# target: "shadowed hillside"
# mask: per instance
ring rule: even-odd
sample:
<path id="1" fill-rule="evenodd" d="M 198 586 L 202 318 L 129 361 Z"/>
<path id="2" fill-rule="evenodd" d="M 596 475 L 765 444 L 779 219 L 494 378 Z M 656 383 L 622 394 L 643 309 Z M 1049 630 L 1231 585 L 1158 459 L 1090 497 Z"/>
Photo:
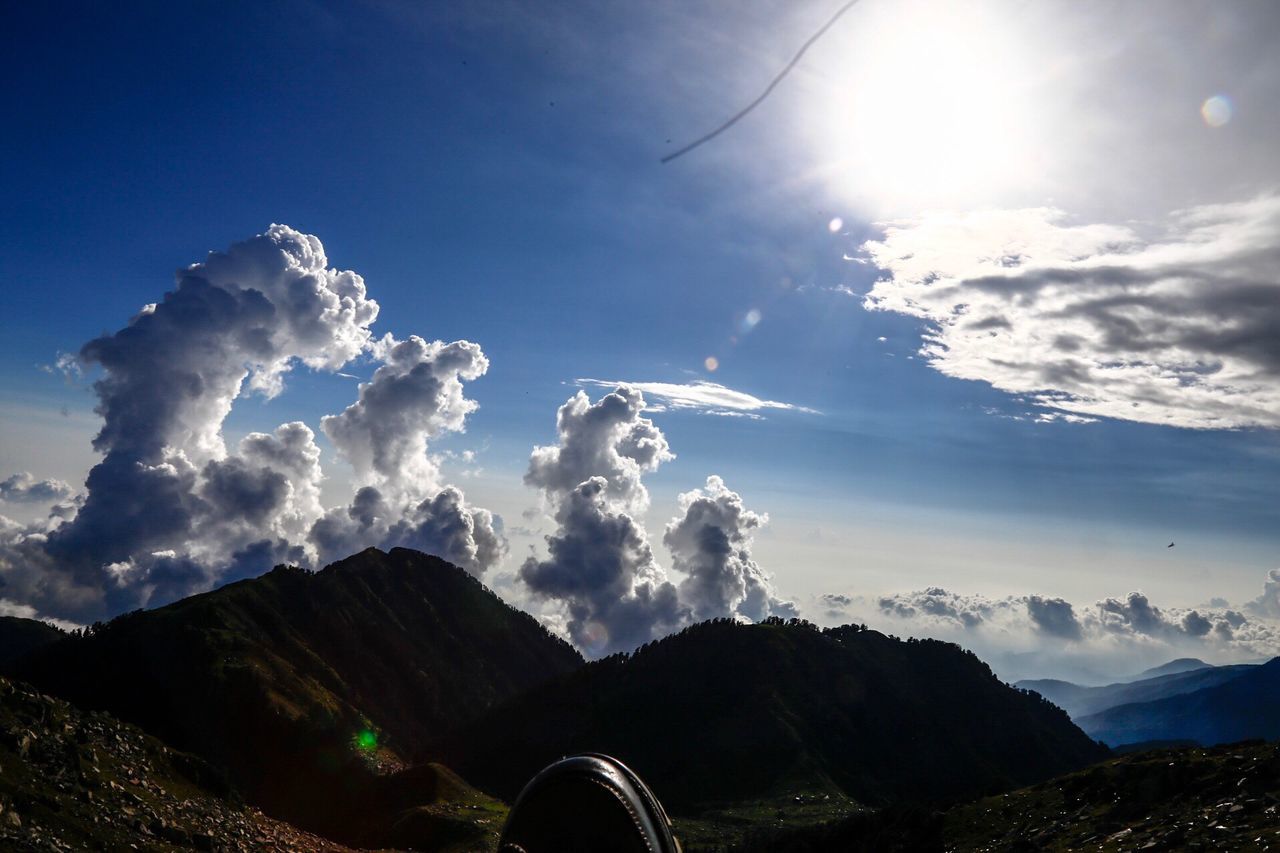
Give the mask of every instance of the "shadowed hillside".
<path id="1" fill-rule="evenodd" d="M 103 714 L 85 713 L 66 703 L 37 693 L 30 686 L 0 678 L 0 782 L 0 850 L 176 850 L 286 849 L 296 851 L 343 851 L 342 847 L 266 817 L 259 812 L 227 799 L 226 782 L 202 760 L 173 750 L 135 728 Z"/>
<path id="2" fill-rule="evenodd" d="M 315 573 L 280 566 L 268 574 L 155 610 L 130 614 L 36 651 L 15 667 L 18 676 L 86 708 L 104 709 L 226 769 L 248 799 L 273 814 L 334 837 L 350 839 L 358 801 L 365 791 L 386 788 L 375 779 L 421 757 L 426 741 L 522 691 L 581 666 L 580 655 L 529 616 L 510 607 L 464 571 L 441 560 L 401 548 L 386 553 L 370 549 Z"/>
<path id="3" fill-rule="evenodd" d="M 0 668 L 9 665 L 38 648 L 52 643 L 66 636 L 60 629 L 41 621 L 16 617 L 0 616 Z"/>
<path id="4" fill-rule="evenodd" d="M 944 812 L 906 806 L 854 817 L 822 827 L 760 831 L 734 849 L 735 853 L 854 853 L 942 853 L 946 851 L 1100 851 L 1267 850 L 1280 845 L 1276 813 L 1280 797 L 1280 746 L 1252 742 L 1207 749 L 1159 750 L 1121 758 L 1025 789 L 956 806 Z"/>
<path id="5" fill-rule="evenodd" d="M 674 810 L 687 814 L 725 802 L 801 791 L 847 795 L 869 805 L 909 798 L 945 798 L 1001 790 L 1038 781 L 1103 758 L 1108 752 L 1077 729 L 1062 711 L 1038 697 L 1003 685 L 979 659 L 954 645 L 932 641 L 902 641 L 852 626 L 822 631 L 807 623 L 773 620 L 750 626 L 720 620 L 695 626 L 630 655 L 606 658 L 504 705 L 438 745 L 439 757 L 479 787 L 509 799 L 537 769 L 560 755 L 591 750 L 611 753 L 632 764 Z"/>

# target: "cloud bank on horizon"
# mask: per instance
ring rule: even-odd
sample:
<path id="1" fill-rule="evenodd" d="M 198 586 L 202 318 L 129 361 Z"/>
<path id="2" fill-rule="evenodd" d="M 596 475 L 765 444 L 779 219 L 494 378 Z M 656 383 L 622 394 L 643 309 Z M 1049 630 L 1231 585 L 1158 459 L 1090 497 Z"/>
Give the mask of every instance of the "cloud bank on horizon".
<path id="1" fill-rule="evenodd" d="M 997 598 L 957 592 L 940 587 L 869 597 L 843 593 L 826 593 L 820 597 L 826 622 L 861 620 L 884 631 L 945 638 L 975 650 L 1008 679 L 1050 676 L 1088 681 L 1113 679 L 1127 671 L 1135 672 L 1179 656 L 1196 656 L 1220 663 L 1267 659 L 1280 653 L 1280 568 L 1267 575 L 1260 596 L 1235 607 L 1220 598 L 1193 608 L 1161 607 L 1137 590 L 1121 598 L 1109 597 L 1081 607 L 1062 598 L 1032 594 Z"/>

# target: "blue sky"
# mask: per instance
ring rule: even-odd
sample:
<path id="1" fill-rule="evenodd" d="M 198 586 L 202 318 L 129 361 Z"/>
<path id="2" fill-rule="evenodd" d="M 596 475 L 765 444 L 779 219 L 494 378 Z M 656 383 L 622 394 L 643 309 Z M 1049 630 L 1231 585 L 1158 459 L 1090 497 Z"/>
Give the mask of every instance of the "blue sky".
<path id="1" fill-rule="evenodd" d="M 20 470 L 79 484 L 97 457 L 87 443 L 99 424 L 89 383 L 39 369 L 118 327 L 173 286 L 172 272 L 280 222 L 322 239 L 331 265 L 360 272 L 382 311 L 373 332 L 479 342 L 491 365 L 466 391 L 479 405 L 463 432 L 432 443 L 432 450 L 476 451 L 474 463 L 445 463 L 472 501 L 505 519 L 513 553 L 494 577 L 510 574 L 551 529 L 520 518 L 540 497 L 520 482 L 533 445 L 555 442 L 555 411 L 584 379 L 716 384 L 816 411 L 760 410 L 761 421 L 676 410 L 653 414 L 677 458 L 648 476 L 650 539 L 676 512 L 676 497 L 715 473 L 772 523 L 756 534 L 754 555 L 781 593 L 819 619 L 822 593 L 874 597 L 932 586 L 994 597 L 1038 593 L 1087 602 L 1140 589 L 1168 608 L 1255 597 L 1280 547 L 1280 448 L 1273 421 L 1231 429 L 1193 429 L 1099 416 L 1095 423 L 1034 422 L 1043 410 L 1010 379 L 968 364 L 941 371 L 920 351 L 932 314 L 867 309 L 862 297 L 894 270 L 851 260 L 886 218 L 919 216 L 936 202 L 957 209 L 1060 207 L 1075 218 L 1161 232 L 1169 209 L 1243 201 L 1275 188 L 1276 170 L 1262 153 L 1275 138 L 1259 103 L 1280 85 L 1260 49 L 1277 24 L 1263 6 L 1240 6 L 1187 54 L 1215 58 L 1138 96 L 1126 61 L 1159 75 L 1153 44 L 1203 31 L 1202 10 L 1173 6 L 1162 23 L 1136 25 L 1128 11 L 1101 22 L 1065 5 L 1017 14 L 1007 38 L 1045 61 L 1072 51 L 1063 41 L 1103 31 L 1130 51 L 1055 83 L 1095 108 L 1068 124 L 1097 151 L 1064 139 L 1061 157 L 1038 147 L 1037 181 L 987 181 L 982 190 L 924 184 L 896 194 L 858 176 L 858 158 L 829 163 L 819 129 L 841 105 L 827 96 L 882 77 L 842 76 L 859 39 L 883 23 L 886 4 L 869 1 L 846 17 L 758 111 L 716 141 L 664 166 L 658 157 L 712 127 L 756 93 L 830 10 L 823 4 L 574 4 L 433 6 L 307 2 L 90 7 L 30 4 L 11 13 L 3 56 L 7 123 L 0 169 L 1 388 L 0 477 Z M 229 438 L 298 418 L 313 426 L 354 399 L 357 380 L 298 368 L 277 399 L 241 398 L 224 426 Z M 1233 123 L 1209 128 L 1198 111 L 1218 91 L 1234 97 Z M 1045 107 L 1026 125 L 1051 136 L 1061 116 Z M 344 501 L 343 465 L 335 460 L 324 494 Z M 365 357 L 343 370 L 367 381 L 377 365 Z M 1200 166 L 1179 171 L 1171 151 Z"/>

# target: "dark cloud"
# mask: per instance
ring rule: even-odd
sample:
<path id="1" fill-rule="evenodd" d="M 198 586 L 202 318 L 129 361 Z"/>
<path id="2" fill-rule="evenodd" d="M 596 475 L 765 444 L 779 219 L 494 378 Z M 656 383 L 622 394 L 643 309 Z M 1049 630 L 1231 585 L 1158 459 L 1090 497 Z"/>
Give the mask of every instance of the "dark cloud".
<path id="1" fill-rule="evenodd" d="M 1082 628 L 1070 603 L 1060 598 L 1046 598 L 1036 595 L 1031 595 L 1026 598 L 1027 611 L 1032 623 L 1038 631 L 1049 636 L 1070 640 L 1079 640 L 1082 636 Z"/>
<path id="2" fill-rule="evenodd" d="M 558 446 L 534 447 L 524 482 L 541 489 L 545 502 L 553 509 L 558 531 L 547 537 L 548 558 L 529 557 L 520 568 L 519 578 L 536 597 L 557 602 L 567 611 L 569 636 L 588 654 L 597 655 L 630 649 L 679 627 L 688 620 L 688 609 L 679 602 L 676 588 L 655 560 L 644 527 L 633 520 L 649 506 L 649 495 L 640 476 L 674 457 L 662 432 L 643 413 L 646 407 L 643 393 L 624 384 L 594 403 L 580 390 L 559 408 L 557 415 Z"/>
<path id="3" fill-rule="evenodd" d="M 555 519 L 559 526 L 557 533 L 547 537 L 548 558 L 542 561 L 530 556 L 521 567 L 519 577 L 536 595 L 565 603 L 569 616 L 568 630 L 575 643 L 592 655 L 603 655 L 618 651 L 627 651 L 679 627 L 687 620 L 687 613 L 679 603 L 676 589 L 655 562 L 644 530 L 625 513 L 611 509 L 607 498 L 608 484 L 604 477 L 593 476 L 560 497 Z"/>

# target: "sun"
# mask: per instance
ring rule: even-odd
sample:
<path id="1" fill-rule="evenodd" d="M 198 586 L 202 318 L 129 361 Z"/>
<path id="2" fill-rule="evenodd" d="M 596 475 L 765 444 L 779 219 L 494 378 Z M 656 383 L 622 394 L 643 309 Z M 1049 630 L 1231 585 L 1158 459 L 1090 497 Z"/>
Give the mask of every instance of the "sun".
<path id="1" fill-rule="evenodd" d="M 1041 151 L 1033 139 L 1041 106 L 1031 102 L 1031 82 L 1045 70 L 1036 68 L 1027 43 L 1018 40 L 1008 22 L 991 5 L 957 2 L 903 2 L 865 5 L 863 15 L 851 18 L 847 31 L 831 43 L 815 66 L 822 79 L 803 104 L 803 129 L 831 176 L 848 185 L 843 188 L 879 213 L 905 213 L 924 208 L 990 203 L 1034 173 Z"/>

